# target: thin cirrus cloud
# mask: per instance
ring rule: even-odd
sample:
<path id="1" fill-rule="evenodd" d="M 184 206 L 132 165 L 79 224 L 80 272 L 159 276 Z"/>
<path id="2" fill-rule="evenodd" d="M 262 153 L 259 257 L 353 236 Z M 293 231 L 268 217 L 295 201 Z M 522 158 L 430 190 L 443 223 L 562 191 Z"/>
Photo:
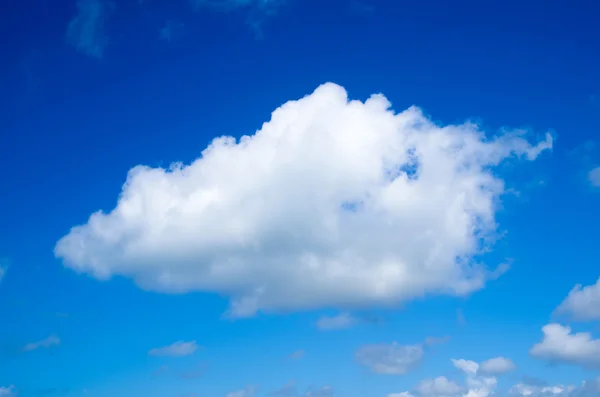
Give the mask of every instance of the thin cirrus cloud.
<path id="1" fill-rule="evenodd" d="M 272 117 L 258 132 L 238 139 L 226 136 L 217 138 L 189 165 L 174 164 L 168 169 L 137 166 L 130 170 L 115 208 L 109 212 L 97 211 L 56 243 L 55 254 L 69 268 L 105 281 L 116 275 L 131 278 L 140 288 L 167 293 L 202 291 L 222 294 L 230 299 L 228 317 L 252 317 L 258 312 L 283 312 L 330 308 L 346 309 L 395 305 L 424 295 L 441 294 L 461 297 L 478 290 L 507 270 L 507 266 L 486 266 L 475 259 L 499 233 L 496 220 L 497 200 L 506 190 L 497 168 L 508 159 L 514 162 L 532 161 L 553 146 L 550 134 L 537 144 L 528 143 L 523 132 L 505 132 L 491 139 L 473 123 L 442 126 L 431 121 L 415 106 L 397 114 L 383 95 L 375 94 L 364 102 L 349 99 L 343 87 L 327 82 L 302 99 L 287 102 L 273 112 Z"/>
<path id="2" fill-rule="evenodd" d="M 186 341 L 178 341 L 170 345 L 158 348 L 151 349 L 148 353 L 149 356 L 176 357 L 181 357 L 190 355 L 194 353 L 198 348 L 196 341 L 184 342 Z"/>
<path id="3" fill-rule="evenodd" d="M 267 18 L 276 15 L 281 7 L 286 4 L 289 0 L 189 0 L 190 3 L 194 10 L 209 9 L 214 11 L 223 12 L 244 11 L 247 15 L 246 22 L 254 31 L 258 38 L 262 38 L 262 24 Z"/>
<path id="4" fill-rule="evenodd" d="M 57 336 L 53 335 L 39 341 L 26 344 L 23 348 L 23 351 L 29 352 L 43 348 L 49 348 L 54 347 L 60 345 L 61 341 Z"/>
<path id="5" fill-rule="evenodd" d="M 12 386 L 4 387 L 0 387 L 0 397 L 15 397 L 17 396 L 15 387 L 11 385 Z"/>
<path id="6" fill-rule="evenodd" d="M 251 386 L 248 386 L 243 389 L 234 391 L 227 393 L 225 397 L 251 397 L 255 395 L 258 390 L 258 388 L 254 386 L 250 385 Z"/>
<path id="7" fill-rule="evenodd" d="M 103 57 L 105 49 L 109 42 L 109 38 L 106 32 L 105 24 L 110 14 L 115 9 L 115 4 L 107 0 L 79 0 L 77 3 L 77 13 L 69 23 L 66 34 L 67 42 L 71 45 L 78 51 L 93 58 L 100 59 Z"/>
<path id="8" fill-rule="evenodd" d="M 588 179 L 591 186 L 596 187 L 600 187 L 600 167 L 595 167 L 588 172 Z"/>
<path id="9" fill-rule="evenodd" d="M 318 319 L 316 325 L 318 329 L 326 331 L 331 330 L 341 329 L 348 328 L 354 325 L 358 322 L 358 319 L 351 315 L 350 313 L 344 312 L 334 316 L 323 316 Z"/>
<path id="10" fill-rule="evenodd" d="M 366 345 L 358 349 L 355 356 L 358 363 L 368 368 L 373 372 L 385 375 L 401 375 L 407 373 L 418 365 L 422 360 L 424 353 L 424 349 L 422 345 L 401 345 L 394 342 L 390 344 L 380 344 Z"/>
<path id="11" fill-rule="evenodd" d="M 289 359 L 294 360 L 300 360 L 305 357 L 306 353 L 304 350 L 296 350 L 288 356 Z"/>

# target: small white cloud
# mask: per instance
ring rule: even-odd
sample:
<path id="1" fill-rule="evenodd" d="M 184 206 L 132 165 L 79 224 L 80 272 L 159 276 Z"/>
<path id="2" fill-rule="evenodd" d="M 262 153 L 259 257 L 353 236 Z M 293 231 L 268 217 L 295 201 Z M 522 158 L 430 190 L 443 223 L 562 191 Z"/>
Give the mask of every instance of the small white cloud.
<path id="1" fill-rule="evenodd" d="M 499 375 L 507 373 L 517 368 L 513 361 L 504 357 L 497 357 L 488 360 L 481 363 L 479 367 L 479 371 L 483 374 L 494 375 Z"/>
<path id="2" fill-rule="evenodd" d="M 530 354 L 534 357 L 547 360 L 551 362 L 575 364 L 585 367 L 600 367 L 600 339 L 593 339 L 591 334 L 587 332 L 571 333 L 572 331 L 570 327 L 555 323 L 543 326 L 542 331 L 544 335 L 541 342 L 533 346 L 530 350 Z"/>
<path id="3" fill-rule="evenodd" d="M 15 387 L 13 386 L 9 386 L 7 387 L 0 387 L 0 397 L 15 397 L 17 396 Z"/>
<path id="4" fill-rule="evenodd" d="M 78 0 L 77 5 L 77 13 L 70 22 L 67 29 L 67 42 L 81 52 L 91 57 L 100 59 L 103 56 L 105 48 L 108 44 L 109 40 L 105 30 L 105 23 L 110 13 L 114 8 L 114 3 L 103 0 Z"/>
<path id="5" fill-rule="evenodd" d="M 227 393 L 225 397 L 251 397 L 255 395 L 258 389 L 254 386 L 247 386 L 246 388 L 239 390 Z"/>
<path id="6" fill-rule="evenodd" d="M 581 284 L 576 285 L 569 293 L 563 302 L 559 305 L 555 311 L 555 315 L 566 315 L 571 317 L 575 320 L 582 321 L 587 321 L 600 320 L 600 279 L 599 277 L 595 284 L 583 287 Z"/>
<path id="7" fill-rule="evenodd" d="M 417 385 L 414 391 L 418 396 L 429 397 L 444 397 L 457 396 L 461 393 L 462 387 L 443 376 L 441 376 L 436 378 L 422 381 Z"/>
<path id="8" fill-rule="evenodd" d="M 381 344 L 367 345 L 362 347 L 356 352 L 355 356 L 359 364 L 367 367 L 372 371 L 379 374 L 394 375 L 398 375 L 406 373 L 415 367 L 421 362 L 424 352 L 422 345 L 400 345 L 395 342 L 391 344 Z"/>
<path id="9" fill-rule="evenodd" d="M 590 183 L 593 187 L 600 187 L 600 167 L 595 167 L 597 168 L 594 168 L 588 172 L 588 179 Z"/>
<path id="10" fill-rule="evenodd" d="M 532 159 L 553 142 L 550 134 L 538 145 L 530 145 L 521 134 L 509 133 L 490 139 L 474 124 L 440 126 L 428 119 L 415 106 L 397 114 L 383 95 L 374 95 L 364 102 L 349 99 L 343 87 L 329 83 L 318 87 L 310 96 L 280 106 L 258 132 L 250 136 L 216 138 L 191 165 L 176 164 L 167 169 L 138 166 L 130 170 L 115 209 L 107 213 L 100 211 L 93 213 L 86 224 L 74 227 L 56 244 L 55 253 L 67 267 L 103 280 L 118 275 L 133 279 L 141 288 L 168 293 L 205 291 L 230 297 L 230 317 L 251 317 L 259 311 L 274 312 L 328 308 L 346 309 L 388 306 L 431 294 L 462 296 L 483 288 L 487 281 L 495 278 L 507 268 L 489 269 L 475 259 L 490 247 L 481 244 L 499 236 L 495 218 L 498 199 L 506 191 L 496 169 L 506 159 Z"/>
<path id="11" fill-rule="evenodd" d="M 357 323 L 357 319 L 349 313 L 345 312 L 332 317 L 328 316 L 323 316 L 319 318 L 316 325 L 321 330 L 330 330 L 348 328 Z"/>
<path id="12" fill-rule="evenodd" d="M 460 359 L 451 359 L 452 362 L 455 367 L 460 370 L 469 375 L 475 375 L 479 369 L 479 364 L 476 362 L 470 360 Z"/>
<path id="13" fill-rule="evenodd" d="M 480 376 L 476 374 L 480 366 L 474 361 L 461 359 L 457 360 L 453 359 L 452 362 L 455 367 L 461 370 L 465 373 L 466 377 L 465 385 L 460 385 L 443 376 L 422 381 L 412 390 L 399 393 L 388 394 L 388 397 L 489 397 L 494 395 L 497 385 L 497 381 L 496 377 Z"/>
<path id="14" fill-rule="evenodd" d="M 198 348 L 196 341 L 185 342 L 183 341 L 179 341 L 164 347 L 151 349 L 148 353 L 148 355 L 153 356 L 167 356 L 176 357 L 187 356 L 193 354 Z"/>
<path id="15" fill-rule="evenodd" d="M 52 335 L 40 341 L 26 344 L 23 349 L 24 351 L 28 352 L 36 350 L 40 348 L 48 348 L 60 345 L 61 341 L 57 336 Z"/>

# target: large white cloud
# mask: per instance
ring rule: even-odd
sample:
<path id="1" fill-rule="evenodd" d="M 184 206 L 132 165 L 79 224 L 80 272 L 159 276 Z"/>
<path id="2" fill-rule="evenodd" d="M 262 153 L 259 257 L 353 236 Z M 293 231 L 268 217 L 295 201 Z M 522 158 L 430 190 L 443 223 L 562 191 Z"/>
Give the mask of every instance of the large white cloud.
<path id="1" fill-rule="evenodd" d="M 222 137 L 215 139 L 191 165 L 177 164 L 168 169 L 137 166 L 130 170 L 115 209 L 107 213 L 100 211 L 93 213 L 86 224 L 75 227 L 55 245 L 55 253 L 70 268 L 105 280 L 115 275 L 132 278 L 141 288 L 163 292 L 210 291 L 230 297 L 232 316 L 251 316 L 258 310 L 270 311 L 394 304 L 430 293 L 463 295 L 482 288 L 487 280 L 499 274 L 504 268 L 489 270 L 473 258 L 482 252 L 482 241 L 496 235 L 495 205 L 505 186 L 493 169 L 508 157 L 532 160 L 553 144 L 550 136 L 537 145 L 531 145 L 518 133 L 507 133 L 489 140 L 474 124 L 440 126 L 433 123 L 414 106 L 396 115 L 383 95 L 374 95 L 365 102 L 349 101 L 343 87 L 326 83 L 305 98 L 282 105 L 256 134 L 240 138 Z"/>
<path id="2" fill-rule="evenodd" d="M 556 314 L 561 315 L 567 315 L 577 320 L 587 321 L 594 320 L 600 320 L 600 277 L 595 284 L 583 287 L 581 284 L 576 285 L 569 293 L 565 299 L 558 307 L 555 311 Z"/>
<path id="3" fill-rule="evenodd" d="M 591 333 L 585 332 L 573 333 L 570 327 L 555 323 L 543 326 L 542 331 L 544 335 L 542 341 L 534 345 L 529 351 L 532 356 L 554 362 L 561 362 L 574 364 L 589 367 L 600 368 L 600 339 L 593 339 Z"/>

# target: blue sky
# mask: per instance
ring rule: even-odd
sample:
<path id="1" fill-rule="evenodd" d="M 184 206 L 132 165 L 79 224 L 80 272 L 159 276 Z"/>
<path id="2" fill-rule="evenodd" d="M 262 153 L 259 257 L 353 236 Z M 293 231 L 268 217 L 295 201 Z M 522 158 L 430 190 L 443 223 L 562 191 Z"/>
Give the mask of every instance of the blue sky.
<path id="1" fill-rule="evenodd" d="M 183 397 L 188 396 L 375 397 L 600 396 L 600 289 L 597 242 L 600 165 L 600 30 L 597 26 L 598 5 L 588 2 L 447 1 L 257 0 L 87 0 L 71 1 L 25 0 L 3 8 L 0 74 L 0 161 L 2 180 L 0 247 L 0 396 Z"/>

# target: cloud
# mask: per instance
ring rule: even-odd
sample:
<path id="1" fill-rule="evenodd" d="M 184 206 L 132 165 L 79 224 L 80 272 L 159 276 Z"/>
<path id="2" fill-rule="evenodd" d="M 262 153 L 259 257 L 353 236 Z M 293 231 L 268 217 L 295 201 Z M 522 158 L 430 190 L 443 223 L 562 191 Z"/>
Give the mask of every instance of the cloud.
<path id="1" fill-rule="evenodd" d="M 259 38 L 262 38 L 262 25 L 267 18 L 276 15 L 281 7 L 286 4 L 289 0 L 189 0 L 192 7 L 197 11 L 204 8 L 219 12 L 224 12 L 243 11 L 247 13 L 247 23 L 254 31 Z"/>
<path id="2" fill-rule="evenodd" d="M 324 386 L 315 388 L 311 388 L 305 392 L 304 396 L 307 397 L 332 397 L 336 394 L 335 393 L 334 389 L 330 386 L 326 385 Z"/>
<path id="3" fill-rule="evenodd" d="M 229 12 L 242 9 L 249 11 L 258 11 L 270 15 L 275 14 L 279 8 L 289 1 L 287 0 L 190 0 L 190 3 L 194 9 L 198 10 L 202 8 L 209 8 L 218 11 L 225 12 Z"/>
<path id="4" fill-rule="evenodd" d="M 588 172 L 588 179 L 590 184 L 594 187 L 600 187 L 600 167 L 595 167 Z"/>
<path id="5" fill-rule="evenodd" d="M 225 397 L 250 397 L 256 394 L 257 390 L 258 390 L 256 387 L 252 386 L 247 386 L 247 387 L 241 390 L 239 390 L 227 393 Z"/>
<path id="6" fill-rule="evenodd" d="M 544 326 L 542 329 L 544 335 L 541 342 L 533 346 L 530 350 L 530 354 L 534 357 L 558 363 L 566 363 L 578 365 L 585 367 L 596 368 L 600 366 L 600 339 L 593 339 L 590 333 L 586 332 L 571 333 L 571 328 L 557 323 L 553 323 Z"/>
<path id="7" fill-rule="evenodd" d="M 5 273 L 6 273 L 6 269 L 5 268 L 0 266 L 0 283 L 4 277 Z"/>
<path id="8" fill-rule="evenodd" d="M 599 277 L 595 284 L 583 287 L 581 284 L 577 284 L 569 293 L 567 297 L 563 301 L 557 308 L 554 313 L 556 315 L 566 315 L 571 317 L 575 320 L 582 321 L 587 321 L 600 320 L 600 279 Z"/>
<path id="9" fill-rule="evenodd" d="M 443 344 L 447 343 L 450 339 L 450 337 L 446 335 L 446 336 L 440 338 L 436 337 L 427 337 L 424 342 L 424 345 L 429 347 L 430 346 L 434 346 L 439 344 Z"/>
<path id="10" fill-rule="evenodd" d="M 478 372 L 479 368 L 479 364 L 476 362 L 470 360 L 460 359 L 451 359 L 451 361 L 456 368 L 462 371 L 467 374 L 471 375 L 475 375 Z"/>
<path id="11" fill-rule="evenodd" d="M 415 393 L 420 396 L 429 397 L 446 396 L 450 396 L 459 395 L 462 389 L 460 386 L 444 377 L 445 376 L 441 376 L 436 378 L 422 381 L 417 385 L 415 389 Z"/>
<path id="12" fill-rule="evenodd" d="M 105 29 L 105 24 L 109 15 L 114 9 L 114 3 L 102 0 L 78 0 L 77 5 L 77 13 L 70 22 L 67 29 L 67 42 L 81 52 L 91 57 L 99 59 L 103 57 L 104 51 L 109 42 Z"/>
<path id="13" fill-rule="evenodd" d="M 277 397 L 294 397 L 298 396 L 298 392 L 294 381 L 291 381 L 280 389 L 274 391 L 269 393 L 268 395 L 270 396 Z"/>
<path id="14" fill-rule="evenodd" d="M 58 337 L 52 335 L 40 341 L 26 344 L 23 349 L 26 352 L 28 352 L 36 350 L 42 348 L 49 348 L 60 345 L 61 341 Z"/>
<path id="15" fill-rule="evenodd" d="M 170 42 L 182 34 L 183 34 L 183 30 L 184 26 L 183 23 L 171 20 L 166 22 L 164 27 L 160 29 L 159 34 L 159 38 L 168 42 Z"/>
<path id="16" fill-rule="evenodd" d="M 551 386 L 545 385 L 529 384 L 525 382 L 522 382 L 511 387 L 508 394 L 512 397 L 596 397 L 600 395 L 600 377 L 589 381 L 582 382 L 579 386 L 569 385 L 555 385 Z"/>
<path id="17" fill-rule="evenodd" d="M 494 375 L 499 375 L 507 373 L 517 369 L 513 361 L 504 357 L 497 357 L 485 361 L 480 364 L 479 368 L 479 372 L 483 374 Z"/>
<path id="18" fill-rule="evenodd" d="M 497 385 L 497 379 L 493 377 L 480 376 L 476 374 L 479 366 L 476 362 L 462 359 L 452 359 L 452 362 L 455 367 L 463 371 L 466 376 L 465 385 L 460 385 L 443 376 L 438 377 L 421 381 L 413 390 L 389 394 L 388 397 L 486 397 L 493 396 Z"/>
<path id="19" fill-rule="evenodd" d="M 345 312 L 332 317 L 327 316 L 323 316 L 319 318 L 316 325 L 321 330 L 331 330 L 348 328 L 357 323 L 359 321 L 349 313 Z"/>
<path id="20" fill-rule="evenodd" d="M 185 342 L 183 341 L 179 341 L 164 347 L 151 349 L 148 353 L 149 356 L 163 356 L 178 357 L 187 356 L 193 354 L 198 348 L 196 341 Z"/>
<path id="21" fill-rule="evenodd" d="M 306 354 L 304 350 L 297 350 L 289 355 L 288 358 L 292 360 L 299 360 L 305 357 Z"/>
<path id="22" fill-rule="evenodd" d="M 372 95 L 366 102 L 349 101 L 343 87 L 330 83 L 318 87 L 310 96 L 280 106 L 258 132 L 250 136 L 216 138 L 191 165 L 174 164 L 168 169 L 138 166 L 131 169 L 114 210 L 92 214 L 86 224 L 76 226 L 56 244 L 55 254 L 68 268 L 105 280 L 115 275 L 131 278 L 143 289 L 171 293 L 207 291 L 231 297 L 229 317 L 252 317 L 258 310 L 276 312 L 333 307 L 342 309 L 393 305 L 429 294 L 463 296 L 481 288 L 507 268 L 488 269 L 476 259 L 490 247 L 481 244 L 498 236 L 495 218 L 498 198 L 504 193 L 504 181 L 497 176 L 496 167 L 508 158 L 532 160 L 553 141 L 550 135 L 538 145 L 530 145 L 520 133 L 505 133 L 490 139 L 473 124 L 437 126 L 414 107 L 395 114 L 384 95 Z"/>
<path id="23" fill-rule="evenodd" d="M 391 344 L 380 344 L 366 345 L 358 349 L 355 355 L 357 361 L 362 365 L 367 367 L 372 371 L 379 374 L 394 375 L 404 374 L 411 370 L 421 362 L 424 352 L 423 345 L 400 345 L 395 342 Z"/>
<path id="24" fill-rule="evenodd" d="M 0 387 L 0 397 L 16 397 L 17 395 L 14 386 L 10 386 L 6 387 Z"/>

